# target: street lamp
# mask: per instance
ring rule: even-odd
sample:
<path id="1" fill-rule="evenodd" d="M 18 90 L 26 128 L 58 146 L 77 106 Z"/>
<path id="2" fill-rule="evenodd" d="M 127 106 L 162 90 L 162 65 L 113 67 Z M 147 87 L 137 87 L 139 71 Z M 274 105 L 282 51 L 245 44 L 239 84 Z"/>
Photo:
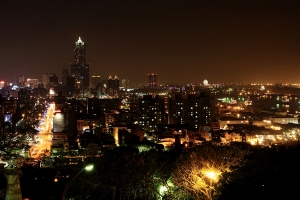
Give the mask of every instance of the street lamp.
<path id="1" fill-rule="evenodd" d="M 213 171 L 208 171 L 204 173 L 206 174 L 205 175 L 210 179 L 209 194 L 209 199 L 212 199 L 212 188 L 213 190 L 212 183 L 213 179 L 215 181 L 217 177 L 217 174 Z"/>
<path id="2" fill-rule="evenodd" d="M 89 171 L 93 169 L 93 165 L 88 165 L 86 166 L 75 175 L 74 178 L 69 181 L 65 187 L 63 193 L 62 200 L 65 200 L 66 194 L 69 187 L 73 181 L 77 178 L 79 174 L 83 172 L 85 170 Z"/>
<path id="3" fill-rule="evenodd" d="M 216 173 L 212 171 L 210 171 L 206 173 L 206 176 L 211 179 L 211 180 L 216 178 Z"/>

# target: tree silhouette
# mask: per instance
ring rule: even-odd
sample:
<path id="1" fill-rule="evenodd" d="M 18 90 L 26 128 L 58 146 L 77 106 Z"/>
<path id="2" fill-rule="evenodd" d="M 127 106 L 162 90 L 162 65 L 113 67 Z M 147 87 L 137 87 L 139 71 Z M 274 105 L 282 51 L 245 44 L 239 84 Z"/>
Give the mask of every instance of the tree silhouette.
<path id="1" fill-rule="evenodd" d="M 214 195 L 217 191 L 218 186 L 218 182 L 222 175 L 222 173 L 234 171 L 235 167 L 241 165 L 243 161 L 243 157 L 247 154 L 248 150 L 241 148 L 238 146 L 215 146 L 207 144 L 207 145 L 203 145 L 181 155 L 176 164 L 177 169 L 173 175 L 173 180 L 174 184 L 178 189 L 178 194 L 186 194 L 184 195 L 186 198 L 199 199 L 212 199 Z"/>

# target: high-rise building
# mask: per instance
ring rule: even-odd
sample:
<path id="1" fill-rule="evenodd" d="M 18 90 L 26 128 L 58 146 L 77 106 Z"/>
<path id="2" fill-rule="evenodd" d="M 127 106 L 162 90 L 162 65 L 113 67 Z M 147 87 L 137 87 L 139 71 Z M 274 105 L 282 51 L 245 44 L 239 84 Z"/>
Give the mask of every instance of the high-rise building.
<path id="1" fill-rule="evenodd" d="M 16 76 L 16 85 L 19 86 L 24 86 L 25 82 L 24 75 L 18 74 Z"/>
<path id="2" fill-rule="evenodd" d="M 44 86 L 44 88 L 48 89 L 56 85 L 58 85 L 58 76 L 57 78 L 56 74 L 50 73 L 45 73 L 42 78 L 42 83 Z"/>
<path id="3" fill-rule="evenodd" d="M 1 117 L 2 116 L 4 116 L 6 114 L 15 114 L 17 109 L 17 101 L 12 97 L 11 97 L 8 99 L 2 97 L 2 96 L 1 94 L 0 99 L 0 119 L 4 117 Z"/>
<path id="4" fill-rule="evenodd" d="M 38 86 L 40 83 L 38 79 L 36 79 L 28 78 L 26 82 L 27 87 L 36 88 L 38 88 Z"/>
<path id="5" fill-rule="evenodd" d="M 101 76 L 91 76 L 91 83 L 90 87 L 91 91 L 91 95 L 92 93 L 94 97 L 98 97 L 101 96 L 103 88 L 102 85 L 103 87 L 102 79 L 101 81 Z"/>
<path id="6" fill-rule="evenodd" d="M 91 76 L 91 88 L 95 88 L 101 84 L 101 76 Z"/>
<path id="7" fill-rule="evenodd" d="M 18 92 L 18 98 L 17 100 L 19 104 L 24 104 L 29 102 L 30 101 L 31 91 L 30 89 L 26 88 L 20 88 Z"/>
<path id="8" fill-rule="evenodd" d="M 75 92 L 75 78 L 71 76 L 68 76 L 66 80 L 66 88 L 65 93 L 68 97 L 73 96 L 74 96 Z"/>
<path id="9" fill-rule="evenodd" d="M 88 115 L 93 116 L 104 116 L 104 113 L 107 112 L 112 112 L 121 108 L 121 103 L 122 99 L 116 98 L 107 98 L 103 99 L 95 98 L 88 98 L 87 101 L 87 107 Z"/>
<path id="10" fill-rule="evenodd" d="M 86 58 L 85 45 L 79 36 L 79 38 L 77 42 L 75 42 L 74 57 L 75 55 L 75 62 L 71 64 L 71 76 L 73 76 L 78 84 L 80 88 L 89 88 L 90 81 L 89 74 L 89 64 L 86 63 Z"/>
<path id="11" fill-rule="evenodd" d="M 157 74 L 151 73 L 152 74 L 148 74 L 148 87 L 151 88 L 157 88 L 158 87 L 157 82 Z"/>
<path id="12" fill-rule="evenodd" d="M 67 78 L 69 75 L 69 70 L 65 68 L 63 69 L 62 70 L 62 76 L 61 83 L 62 91 L 63 95 L 67 95 L 67 90 L 66 92 L 67 84 Z M 75 83 L 74 86 L 75 88 Z"/>
<path id="13" fill-rule="evenodd" d="M 169 106 L 168 110 L 169 118 L 169 124 L 188 124 L 193 128 L 197 130 L 198 129 L 202 126 L 205 126 L 210 125 L 213 113 L 214 107 L 214 99 L 210 97 L 207 93 L 202 92 L 199 96 L 193 95 L 189 95 L 185 98 L 181 96 L 183 95 L 178 95 L 174 98 L 170 98 L 169 101 Z"/>
<path id="14" fill-rule="evenodd" d="M 50 73 L 45 73 L 44 75 L 43 73 L 42 79 L 42 83 L 44 86 L 45 89 L 47 86 L 48 83 L 49 85 L 49 77 L 53 75 Z"/>
<path id="15" fill-rule="evenodd" d="M 69 76 L 69 70 L 65 68 L 62 70 L 62 85 L 65 86 L 67 81 L 67 77 Z"/>
<path id="16" fill-rule="evenodd" d="M 127 79 L 123 79 L 121 82 L 123 89 L 127 90 L 130 86 L 130 81 Z"/>
<path id="17" fill-rule="evenodd" d="M 110 96 L 118 96 L 119 94 L 119 79 L 116 75 L 113 79 L 110 75 L 107 81 L 106 93 Z"/>
<path id="18" fill-rule="evenodd" d="M 157 129 L 157 124 L 163 124 L 167 122 L 165 122 L 164 103 L 164 99 L 158 97 L 160 96 L 158 95 L 154 98 L 150 95 L 144 95 L 142 99 L 139 99 L 138 106 L 138 122 L 141 127 L 146 131 L 153 131 Z"/>

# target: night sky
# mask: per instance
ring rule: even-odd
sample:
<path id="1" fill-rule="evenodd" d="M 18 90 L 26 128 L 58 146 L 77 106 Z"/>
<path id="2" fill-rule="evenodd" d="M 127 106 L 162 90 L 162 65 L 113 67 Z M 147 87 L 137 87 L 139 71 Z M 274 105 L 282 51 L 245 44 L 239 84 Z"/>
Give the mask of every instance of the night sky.
<path id="1" fill-rule="evenodd" d="M 142 84 L 147 84 L 147 74 L 153 72 L 158 74 L 158 84 L 172 83 L 176 84 L 199 83 L 206 79 L 211 83 L 248 83 L 252 82 L 267 83 L 277 83 L 281 82 L 300 83 L 300 1 L 278 0 L 246 0 L 230 1 L 222 0 L 218 1 L 210 0 L 118 0 L 62 0 L 58 1 L 0 0 L 0 37 L 1 41 L 0 56 L 0 78 L 13 81 L 17 73 L 24 74 L 26 78 L 37 78 L 41 80 L 43 74 L 52 72 L 61 77 L 62 68 L 70 68 L 70 63 L 74 61 L 74 44 L 80 36 L 86 45 L 86 58 L 90 66 L 90 75 L 100 75 L 103 79 L 107 79 L 109 75 L 116 75 L 121 79 L 129 79 L 131 83 Z"/>

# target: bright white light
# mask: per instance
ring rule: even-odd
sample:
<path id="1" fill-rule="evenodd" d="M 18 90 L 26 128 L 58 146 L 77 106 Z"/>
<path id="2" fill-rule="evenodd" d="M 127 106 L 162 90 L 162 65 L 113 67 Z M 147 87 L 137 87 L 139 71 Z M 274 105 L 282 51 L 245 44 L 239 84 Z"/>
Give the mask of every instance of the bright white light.
<path id="1" fill-rule="evenodd" d="M 166 186 L 162 186 L 162 184 L 159 189 L 159 193 L 162 195 L 167 191 L 167 187 Z"/>
<path id="2" fill-rule="evenodd" d="M 207 171 L 206 176 L 212 179 L 215 179 L 216 177 L 216 176 L 215 172 L 211 171 L 209 172 L 208 173 Z"/>
<path id="3" fill-rule="evenodd" d="M 76 45 L 80 45 L 78 44 L 84 45 L 84 43 L 79 36 L 78 42 L 77 40 Z"/>

